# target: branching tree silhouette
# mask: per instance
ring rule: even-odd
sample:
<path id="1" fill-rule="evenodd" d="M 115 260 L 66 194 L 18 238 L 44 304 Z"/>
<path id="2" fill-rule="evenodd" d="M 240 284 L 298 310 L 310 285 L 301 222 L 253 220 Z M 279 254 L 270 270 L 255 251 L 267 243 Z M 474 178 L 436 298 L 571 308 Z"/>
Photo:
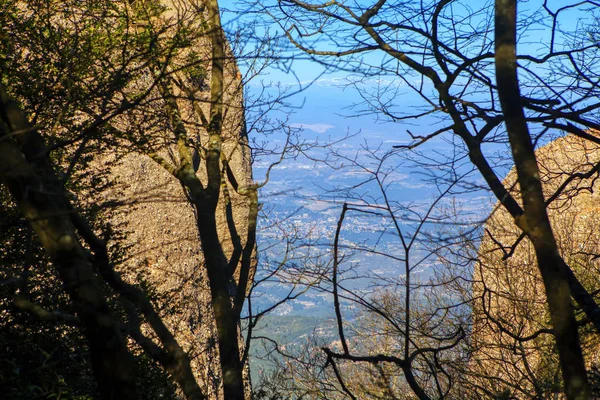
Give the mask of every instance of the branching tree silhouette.
<path id="1" fill-rule="evenodd" d="M 118 258 L 109 236 L 102 238 L 98 231 L 116 231 L 107 221 L 91 225 L 88 217 L 95 212 L 82 206 L 76 198 L 93 194 L 101 175 L 89 170 L 90 161 L 105 155 L 135 153 L 150 157 L 176 179 L 194 212 L 203 261 L 201 267 L 207 270 L 212 312 L 216 329 L 220 371 L 213 373 L 222 380 L 222 397 L 229 399 L 245 399 L 248 386 L 243 375 L 246 360 L 240 342 L 239 323 L 246 296 L 254 280 L 259 185 L 251 180 L 250 155 L 243 104 L 242 78 L 221 24 L 218 1 L 130 2 L 23 2 L 3 1 L 2 66 L 2 93 L 1 178 L 53 263 L 74 307 L 75 316 L 43 309 L 32 300 L 19 296 L 19 284 L 31 271 L 21 270 L 21 276 L 6 276 L 12 307 L 38 315 L 42 318 L 79 324 L 88 344 L 98 389 L 102 398 L 137 398 L 136 373 L 126 339 L 131 338 L 148 358 L 162 367 L 188 399 L 204 399 L 210 394 L 197 380 L 184 347 L 157 304 L 145 291 L 121 278 L 115 267 Z M 242 229 L 234 217 L 233 195 L 247 211 Z M 217 213 L 225 214 L 226 236 L 219 230 Z M 261 62 L 269 62 L 266 49 Z"/>
<path id="2" fill-rule="evenodd" d="M 570 133 L 598 143 L 597 137 L 590 131 L 600 128 L 597 116 L 598 103 L 596 95 L 599 72 L 594 61 L 600 55 L 597 41 L 589 33 L 593 18 L 579 25 L 568 24 L 570 12 L 597 12 L 598 3 L 589 0 L 557 7 L 544 1 L 533 4 L 519 4 L 519 14 L 516 2 L 487 3 L 474 7 L 466 2 L 446 0 L 421 3 L 377 1 L 372 4 L 358 4 L 334 1 L 324 3 L 286 0 L 259 7 L 273 18 L 294 46 L 328 67 L 348 72 L 355 81 L 376 76 L 381 80 L 371 88 L 363 86 L 360 92 L 364 100 L 358 113 L 374 113 L 382 119 L 400 124 L 416 119 L 436 126 L 429 131 L 422 125 L 416 133 L 406 130 L 411 144 L 396 146 L 405 149 L 423 149 L 421 153 L 431 166 L 435 158 L 424 151 L 428 142 L 445 138 L 453 147 L 453 157 L 438 168 L 455 167 L 467 160 L 474 166 L 487 187 L 508 212 L 536 250 L 539 271 L 543 279 L 563 375 L 567 398 L 589 398 L 589 391 L 571 300 L 571 296 L 598 332 L 600 328 L 600 310 L 595 299 L 557 251 L 555 236 L 546 215 L 547 203 L 541 188 L 534 150 L 535 143 L 548 141 L 548 137 Z M 510 150 L 519 176 L 519 197 L 514 196 L 501 181 L 506 150 Z M 417 105 L 410 107 L 402 103 L 404 89 L 411 93 L 411 101 L 421 100 Z M 401 82 L 403 86 L 385 84 L 386 77 Z M 417 390 L 415 395 L 425 398 L 425 394 Z M 446 178 L 440 174 L 438 182 L 443 183 Z M 481 187 L 478 182 L 472 181 L 473 187 Z M 536 47 L 528 42 L 542 43 Z"/>
<path id="3" fill-rule="evenodd" d="M 352 181 L 352 187 L 333 191 L 318 200 L 335 204 L 341 195 L 345 198 L 331 244 L 332 266 L 327 269 L 318 289 L 331 294 L 334 304 L 336 341 L 318 335 L 298 351 L 274 345 L 273 349 L 281 355 L 280 366 L 265 385 L 277 387 L 276 393 L 281 396 L 303 393 L 310 398 L 400 398 L 410 390 L 422 398 L 442 398 L 455 396 L 460 385 L 461 372 L 466 363 L 467 334 L 470 330 L 471 294 L 468 288 L 471 283 L 467 268 L 456 266 L 452 272 L 437 268 L 432 277 L 422 277 L 422 269 L 433 266 L 447 248 L 473 247 L 478 230 L 475 222 L 462 222 L 453 209 L 454 197 L 465 191 L 460 186 L 464 177 L 453 170 L 451 179 L 428 199 L 407 201 L 394 198 L 404 183 L 401 176 L 409 170 L 417 172 L 423 165 L 416 165 L 399 150 L 382 151 L 363 145 L 356 153 L 331 148 L 327 160 L 340 170 L 335 173 L 350 173 L 363 179 Z M 445 235 L 437 234 L 437 226 L 440 222 L 454 227 Z M 364 227 L 366 232 L 357 238 L 356 227 Z M 454 229 L 456 222 L 460 232 Z"/>

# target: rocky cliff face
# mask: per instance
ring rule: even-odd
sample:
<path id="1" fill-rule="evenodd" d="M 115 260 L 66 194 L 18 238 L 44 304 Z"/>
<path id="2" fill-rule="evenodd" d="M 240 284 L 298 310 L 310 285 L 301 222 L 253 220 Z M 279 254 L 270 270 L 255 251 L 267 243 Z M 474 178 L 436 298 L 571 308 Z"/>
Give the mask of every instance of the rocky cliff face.
<path id="1" fill-rule="evenodd" d="M 139 147 L 140 137 L 135 137 L 138 147 L 126 141 L 122 149 L 99 155 L 93 166 L 105 171 L 109 189 L 94 195 L 93 202 L 119 204 L 105 211 L 107 221 L 115 232 L 114 251 L 120 254 L 119 271 L 130 281 L 146 287 L 171 331 L 190 356 L 196 377 L 211 399 L 223 399 L 216 330 L 207 273 L 202 252 L 213 249 L 203 249 L 199 238 L 196 213 L 179 180 L 149 156 L 145 143 L 151 143 L 151 151 L 175 166 L 179 164 L 177 140 L 173 135 L 171 123 L 160 115 L 151 117 L 138 110 L 120 123 L 125 125 L 133 123 L 145 126 L 144 134 L 148 135 Z M 197 35 L 193 48 L 179 54 L 173 64 L 187 63 L 191 52 L 198 61 L 195 76 L 173 73 L 175 80 L 180 79 L 187 86 L 194 79 L 193 95 L 176 84 L 172 86 L 178 109 L 192 147 L 196 174 L 205 185 L 208 180 L 204 160 L 209 139 L 204 118 L 210 114 L 211 51 L 210 42 L 206 35 Z M 240 188 L 252 183 L 250 152 L 246 135 L 241 76 L 229 49 L 225 64 L 221 168 L 227 162 Z M 249 199 L 238 194 L 227 177 L 223 177 L 216 216 L 219 238 L 228 260 L 234 252 L 231 222 L 244 247 L 248 228 Z M 193 10 L 184 8 L 192 2 L 173 2 L 165 0 L 165 19 L 187 16 L 194 25 Z M 231 205 L 229 219 L 227 215 L 227 202 Z M 157 97 L 165 95 L 156 89 Z M 158 102 L 154 107 L 163 107 L 162 102 Z"/>
<path id="2" fill-rule="evenodd" d="M 507 391 L 519 399 L 552 392 L 560 378 L 553 341 L 547 331 L 550 326 L 543 285 L 537 267 L 534 250 L 526 238 L 520 237 L 520 232 L 507 212 L 498 207 L 487 222 L 485 235 L 479 250 L 479 260 L 475 266 L 474 294 L 476 298 L 473 339 L 475 350 L 473 361 L 484 376 L 494 378 L 483 384 L 497 393 Z M 562 256 L 588 290 L 592 292 L 600 289 L 600 264 L 597 257 L 600 252 L 600 183 L 596 166 L 600 160 L 600 145 L 570 135 L 558 139 L 538 150 L 537 155 L 546 198 L 549 202 L 548 213 Z M 594 328 L 583 326 L 581 330 L 584 351 L 588 365 L 597 368 L 600 363 L 598 334 L 586 334 Z M 504 183 L 516 193 L 516 174 L 513 169 Z"/>
<path id="3" fill-rule="evenodd" d="M 218 238 L 211 242 L 219 246 L 219 265 L 239 272 L 240 257 L 233 253 L 245 248 L 251 276 L 253 240 L 247 236 L 250 205 L 257 205 L 256 198 L 243 195 L 252 184 L 249 148 L 245 130 L 241 77 L 219 23 L 216 2 L 207 0 L 155 0 L 78 2 L 74 0 L 24 1 L 4 1 L 1 16 L 2 81 L 53 150 L 49 153 L 79 214 L 85 214 L 100 235 L 110 232 L 109 242 L 114 263 L 127 281 L 142 285 L 177 339 L 190 354 L 197 379 L 213 399 L 223 397 L 216 336 L 204 257 L 215 249 L 201 247 L 197 214 L 205 209 L 197 205 L 218 203 L 214 217 Z M 0 329 L 14 335 L 2 345 L 16 349 L 0 368 L 0 375 L 8 371 L 28 387 L 43 386 L 24 371 L 51 370 L 58 387 L 67 386 L 65 379 L 90 394 L 94 386 L 86 359 L 83 335 L 76 329 L 34 320 L 20 326 L 13 322 L 26 313 L 16 313 L 11 300 L 17 289 L 14 285 L 4 288 L 0 309 Z M 28 231 L 3 186 L 0 190 L 0 265 L 0 280 L 21 281 L 27 297 L 51 310 L 58 309 L 73 312 L 54 268 Z M 211 196 L 197 195 L 196 208 L 191 207 L 190 193 L 174 175 L 186 166 L 186 177 L 199 187 L 207 187 L 207 154 L 213 154 Z M 236 289 L 229 272 L 220 285 L 222 303 L 228 303 Z M 227 340 L 236 345 L 235 317 L 229 319 Z M 136 322 L 126 321 L 124 309 L 115 305 L 115 313 L 125 325 L 134 326 Z M 0 379 L 24 399 L 28 393 L 17 389 L 14 381 Z M 107 287 L 106 294 L 112 301 L 117 295 Z M 143 325 L 144 334 L 155 340 L 147 326 Z M 60 376 L 74 369 L 78 372 L 64 379 Z M 47 359 L 38 362 L 40 353 L 53 355 Z M 42 347 L 37 341 L 49 337 Z M 22 363 L 25 352 L 32 357 Z M 141 354 L 131 340 L 133 351 Z M 147 365 L 149 357 L 139 356 Z"/>

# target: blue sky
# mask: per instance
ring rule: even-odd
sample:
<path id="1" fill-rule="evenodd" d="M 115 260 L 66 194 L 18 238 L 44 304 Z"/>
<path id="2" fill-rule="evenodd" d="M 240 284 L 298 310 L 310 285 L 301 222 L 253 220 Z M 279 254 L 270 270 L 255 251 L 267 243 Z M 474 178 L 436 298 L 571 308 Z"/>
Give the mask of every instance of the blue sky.
<path id="1" fill-rule="evenodd" d="M 407 129 L 416 134 L 427 134 L 439 128 L 438 121 L 428 117 L 396 123 L 383 123 L 371 115 L 349 118 L 356 115 L 357 110 L 350 107 L 362 100 L 355 89 L 344 85 L 347 79 L 353 77 L 341 71 L 325 71 L 320 64 L 304 59 L 295 59 L 291 64 L 287 63 L 284 68 L 270 67 L 248 84 L 247 91 L 251 92 L 264 84 L 280 85 L 285 88 L 302 91 L 288 100 L 294 111 L 289 121 L 292 127 L 303 127 L 308 138 L 321 137 L 325 140 L 330 137 L 339 137 L 347 133 L 356 134 L 355 143 L 363 139 L 369 140 L 374 146 L 382 143 L 384 151 L 394 145 L 406 143 L 408 139 Z M 371 89 L 380 84 L 395 85 L 394 89 L 398 91 L 393 98 L 394 106 L 401 111 L 414 112 L 413 106 L 421 103 L 421 99 L 396 76 L 372 77 L 362 86 Z M 549 35 L 547 29 L 540 25 L 536 25 L 521 36 L 518 52 L 522 54 L 538 55 L 546 50 Z M 573 30 L 580 24 L 589 22 L 594 16 L 577 8 L 561 14 L 561 26 L 567 30 Z M 519 1 L 519 18 L 523 22 L 528 15 L 542 6 L 542 0 Z M 550 0 L 546 3 L 551 10 L 578 2 L 571 0 Z M 239 10 L 238 1 L 234 0 L 221 1 L 221 9 Z M 236 13 L 225 12 L 223 18 L 225 24 L 231 23 L 232 18 L 240 18 Z M 379 54 L 369 56 L 371 61 L 376 60 Z M 563 40 L 558 36 L 557 43 Z"/>

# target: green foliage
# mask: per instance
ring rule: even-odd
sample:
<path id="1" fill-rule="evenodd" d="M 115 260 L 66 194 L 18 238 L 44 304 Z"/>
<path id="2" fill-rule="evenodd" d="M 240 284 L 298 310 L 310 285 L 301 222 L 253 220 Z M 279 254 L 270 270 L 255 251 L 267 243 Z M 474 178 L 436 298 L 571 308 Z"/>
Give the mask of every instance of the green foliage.
<path id="1" fill-rule="evenodd" d="M 15 308 L 12 301 L 16 296 L 25 297 L 47 310 L 73 314 L 72 307 L 52 266 L 9 197 L 4 188 L 0 187 L 0 272 L 0 282 L 10 282 L 0 286 L 0 383 L 0 392 L 5 398 L 17 400 L 44 399 L 84 400 L 97 398 L 96 385 L 92 373 L 86 342 L 78 327 L 49 321 L 42 321 L 36 316 Z M 144 399 L 175 399 L 175 386 L 164 371 L 139 350 L 135 355 L 139 391 Z"/>
<path id="2" fill-rule="evenodd" d="M 10 95 L 17 100 L 39 130 L 44 134 L 58 161 L 65 157 L 65 146 L 60 146 L 68 141 L 80 142 L 82 132 L 101 119 L 111 119 L 122 113 L 125 105 L 140 99 L 146 88 L 134 85 L 147 75 L 144 68 L 151 53 L 150 49 L 168 27 L 153 28 L 149 23 L 141 30 L 139 23 L 154 18 L 164 11 L 164 7 L 158 6 L 158 2 L 145 2 L 144 9 L 137 9 L 133 16 L 129 1 L 81 1 L 34 0 L 24 1 L 0 0 L 0 72 L 0 82 L 5 85 Z M 115 143 L 115 132 L 106 136 L 107 125 L 87 132 L 86 138 Z"/>
<path id="3" fill-rule="evenodd" d="M 202 91 L 208 90 L 209 87 L 207 79 L 208 77 L 208 72 L 206 68 L 200 55 L 195 51 L 190 51 L 186 57 L 186 73 L 188 81 L 195 89 Z"/>
<path id="4" fill-rule="evenodd" d="M 49 155 L 54 163 L 71 174 L 65 178 L 65 188 L 73 194 L 73 204 L 78 204 L 77 195 L 91 188 L 102 189 L 107 183 L 103 178 L 103 171 L 96 171 L 90 176 L 85 176 L 84 167 L 106 145 L 114 145 L 118 140 L 109 126 L 87 131 L 85 139 L 81 134 L 100 118 L 107 118 L 119 114 L 124 102 L 143 98 L 144 87 L 138 89 L 132 86 L 133 81 L 144 77 L 143 66 L 147 61 L 150 46 L 163 31 L 150 29 L 139 29 L 129 13 L 128 1 L 31 0 L 27 1 L 0 0 L 0 81 L 37 127 L 53 150 Z M 0 186 L 0 281 L 9 283 L 0 287 L 0 394 L 11 399 L 92 399 L 98 396 L 85 340 L 78 327 L 40 319 L 15 307 L 13 301 L 18 295 L 48 310 L 74 315 L 70 302 L 51 264 L 7 192 Z M 176 389 L 167 374 L 139 350 L 135 352 L 137 384 L 142 399 L 175 399 Z M 109 227 L 98 217 L 106 204 L 95 203 L 82 212 L 98 231 L 108 231 Z M 165 10 L 158 2 L 146 2 L 148 6 L 137 10 L 138 19 L 150 20 Z M 81 150 L 77 157 L 73 157 L 79 145 Z"/>
<path id="5" fill-rule="evenodd" d="M 0 362 L 0 393 L 11 399 L 31 399 L 40 398 L 83 399 L 95 392 L 89 364 L 85 352 L 85 344 L 81 335 L 75 328 L 41 320 L 35 316 L 15 309 L 12 302 L 15 296 L 27 297 L 46 309 L 72 313 L 67 297 L 63 291 L 60 283 L 40 246 L 36 243 L 30 230 L 3 188 L 0 188 L 0 277 L 0 281 L 13 283 L 0 286 L 0 351 L 2 355 Z"/>
<path id="6" fill-rule="evenodd" d="M 91 375 L 91 368 L 85 352 L 85 344 L 80 334 L 74 329 L 40 322 L 36 317 L 19 313 L 9 320 L 2 323 L 0 327 L 1 345 L 3 349 L 3 358 L 0 362 L 0 389 L 8 398 L 17 400 L 38 398 L 49 399 L 53 398 L 76 399 L 95 398 L 95 383 Z"/>

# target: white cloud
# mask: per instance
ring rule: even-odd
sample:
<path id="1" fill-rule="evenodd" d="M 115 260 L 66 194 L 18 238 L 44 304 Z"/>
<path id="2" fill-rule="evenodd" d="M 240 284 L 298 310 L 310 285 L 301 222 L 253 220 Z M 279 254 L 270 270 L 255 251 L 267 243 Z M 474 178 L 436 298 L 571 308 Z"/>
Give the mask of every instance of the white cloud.
<path id="1" fill-rule="evenodd" d="M 327 124 L 312 124 L 296 123 L 289 125 L 294 128 L 305 129 L 307 129 L 313 131 L 317 133 L 324 133 L 328 130 L 334 128 L 334 126 Z"/>

